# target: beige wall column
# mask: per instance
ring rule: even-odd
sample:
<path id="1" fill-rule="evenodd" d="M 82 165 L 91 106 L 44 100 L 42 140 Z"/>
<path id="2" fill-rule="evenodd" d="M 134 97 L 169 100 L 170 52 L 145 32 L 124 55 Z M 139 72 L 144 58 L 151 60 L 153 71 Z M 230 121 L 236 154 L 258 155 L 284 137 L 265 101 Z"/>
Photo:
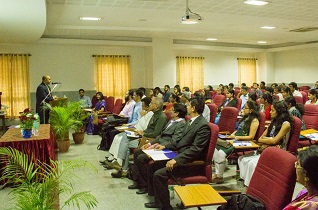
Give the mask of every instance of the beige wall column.
<path id="1" fill-rule="evenodd" d="M 153 87 L 158 86 L 162 89 L 166 83 L 172 87 L 175 85 L 176 77 L 176 60 L 174 56 L 173 49 L 173 40 L 169 39 L 153 38 Z"/>

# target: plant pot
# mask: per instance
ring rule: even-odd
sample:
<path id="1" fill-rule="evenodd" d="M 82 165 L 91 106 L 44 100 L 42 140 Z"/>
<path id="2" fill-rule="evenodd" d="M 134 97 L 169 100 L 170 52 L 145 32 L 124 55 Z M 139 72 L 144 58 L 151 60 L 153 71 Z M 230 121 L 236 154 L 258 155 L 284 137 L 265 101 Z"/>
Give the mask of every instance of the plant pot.
<path id="1" fill-rule="evenodd" d="M 84 140 L 84 132 L 74 132 L 76 133 L 72 133 L 73 139 L 76 145 L 77 144 L 82 144 Z"/>
<path id="2" fill-rule="evenodd" d="M 25 138 L 31 138 L 32 134 L 32 129 L 22 129 L 22 137 Z"/>
<path id="3" fill-rule="evenodd" d="M 67 140 L 58 140 L 57 143 L 58 148 L 60 151 L 61 152 L 68 152 L 70 145 L 70 141 L 69 139 Z"/>
<path id="4" fill-rule="evenodd" d="M 56 142 L 61 141 L 63 140 L 61 140 L 62 138 L 62 137 L 58 135 L 53 133 L 54 137 L 54 147 L 55 149 L 58 148 L 58 143 Z M 68 134 L 64 136 L 64 139 L 69 139 L 69 134 Z"/>

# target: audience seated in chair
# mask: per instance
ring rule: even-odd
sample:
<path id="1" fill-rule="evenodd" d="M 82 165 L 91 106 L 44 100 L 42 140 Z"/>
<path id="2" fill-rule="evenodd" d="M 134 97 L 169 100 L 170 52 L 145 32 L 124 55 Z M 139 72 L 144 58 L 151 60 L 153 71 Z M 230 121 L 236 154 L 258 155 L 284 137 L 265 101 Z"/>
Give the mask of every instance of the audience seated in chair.
<path id="1" fill-rule="evenodd" d="M 155 149 L 158 150 L 175 148 L 175 146 L 181 139 L 185 126 L 185 121 L 184 119 L 187 112 L 186 106 L 180 103 L 175 103 L 169 111 L 171 114 L 172 119 L 166 124 L 161 133 L 161 134 L 147 144 L 143 145 L 140 149 L 134 152 L 134 156 L 133 175 L 135 183 L 128 189 L 140 189 L 136 194 L 142 194 L 148 192 L 149 195 L 153 195 L 152 182 L 152 177 L 148 178 L 148 164 L 152 159 L 145 153 L 141 150 Z"/>
<path id="2" fill-rule="evenodd" d="M 169 160 L 168 162 L 164 161 L 154 162 L 159 165 L 157 167 L 158 171 L 154 169 L 153 181 L 154 193 L 154 202 L 146 203 L 144 207 L 151 208 L 159 208 L 168 210 L 172 209 L 170 202 L 168 186 L 167 182 L 170 177 L 170 173 L 177 175 L 181 175 L 185 176 L 192 173 L 192 170 L 185 170 L 181 166 L 182 170 L 178 169 L 178 167 L 196 160 L 205 160 L 206 154 L 208 151 L 208 145 L 210 138 L 210 128 L 205 119 L 201 115 L 203 112 L 205 102 L 200 98 L 194 98 L 188 106 L 187 110 L 191 117 L 183 134 L 181 139 L 173 150 L 178 151 L 178 155 L 173 159 Z"/>
<path id="3" fill-rule="evenodd" d="M 301 130 L 306 130 L 306 126 L 304 121 L 302 117 L 302 116 L 304 113 L 304 108 L 303 104 L 297 104 L 295 98 L 292 96 L 288 96 L 283 100 L 285 100 L 289 113 L 293 116 L 298 117 L 301 121 L 302 123 Z"/>
<path id="4" fill-rule="evenodd" d="M 256 103 L 252 101 L 247 101 L 243 109 L 243 117 L 240 121 L 238 129 L 228 136 L 228 138 L 245 141 L 248 140 L 253 140 L 259 126 L 259 120 L 260 116 L 258 107 Z M 215 166 L 215 174 L 212 179 L 212 182 L 218 184 L 223 183 L 223 174 L 225 169 L 226 161 L 226 157 L 230 155 L 233 151 L 234 147 L 229 144 L 228 146 L 219 144 L 216 147 L 213 157 L 214 162 Z"/>
<path id="5" fill-rule="evenodd" d="M 264 112 L 266 117 L 266 120 L 270 120 L 271 118 L 271 117 L 270 113 L 273 100 L 272 96 L 268 92 L 264 92 L 261 97 L 260 100 L 260 112 Z"/>
<path id="6" fill-rule="evenodd" d="M 314 89 L 310 89 L 308 92 L 308 98 L 309 100 L 304 104 L 311 104 L 318 105 L 318 99 L 317 101 L 318 94 L 316 90 Z"/>
<path id="7" fill-rule="evenodd" d="M 98 113 L 106 111 L 106 102 L 102 93 L 101 92 L 97 92 L 96 95 L 97 102 L 95 107 L 93 109 L 93 113 L 87 118 L 86 123 L 86 133 L 89 134 L 96 134 L 97 127 L 96 129 L 95 127 L 98 123 Z"/>
<path id="8" fill-rule="evenodd" d="M 154 113 L 149 122 L 145 130 L 137 130 L 138 135 L 142 136 L 142 139 L 128 140 L 127 138 L 120 141 L 118 152 L 117 159 L 112 162 L 106 162 L 105 168 L 117 169 L 119 170 L 111 175 L 116 178 L 123 170 L 127 170 L 129 161 L 130 148 L 138 148 L 138 146 L 142 146 L 142 142 L 146 142 L 150 138 L 156 138 L 161 132 L 163 128 L 167 122 L 167 118 L 162 109 L 163 105 L 163 99 L 156 97 L 151 102 L 149 105 L 149 111 L 152 111 Z"/>
<path id="9" fill-rule="evenodd" d="M 297 179 L 298 182 L 306 187 L 306 188 L 300 191 L 294 200 L 282 210 L 301 210 L 318 209 L 318 194 L 317 196 L 318 188 L 318 145 L 313 145 L 299 152 L 297 160 L 295 164 Z"/>
<path id="10" fill-rule="evenodd" d="M 79 94 L 78 101 L 80 102 L 81 108 L 91 108 L 92 106 L 91 100 L 90 97 L 85 95 L 85 91 L 82 89 L 79 90 Z"/>
<path id="11" fill-rule="evenodd" d="M 262 135 L 258 140 L 259 144 L 260 144 L 259 153 L 267 147 L 270 146 L 276 146 L 282 149 L 286 150 L 288 145 L 289 140 L 291 135 L 290 135 L 293 129 L 293 124 L 294 124 L 292 116 L 288 112 L 285 102 L 280 101 L 278 102 L 274 102 L 271 108 L 271 114 L 272 122 Z M 244 185 L 248 186 L 255 169 L 255 168 L 261 154 L 255 154 L 251 153 L 240 157 L 238 161 L 240 170 L 240 176 L 244 181 Z"/>
<path id="12" fill-rule="evenodd" d="M 221 114 L 222 109 L 225 107 L 237 107 L 237 99 L 234 95 L 234 90 L 228 90 L 226 94 L 226 99 L 218 108 L 218 114 L 216 115 L 215 124 L 218 124 Z"/>

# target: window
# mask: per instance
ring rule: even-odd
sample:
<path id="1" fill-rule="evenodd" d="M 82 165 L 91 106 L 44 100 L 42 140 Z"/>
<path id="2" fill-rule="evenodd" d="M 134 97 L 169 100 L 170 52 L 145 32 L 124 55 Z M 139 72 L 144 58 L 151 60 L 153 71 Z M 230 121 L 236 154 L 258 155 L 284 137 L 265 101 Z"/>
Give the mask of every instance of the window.
<path id="1" fill-rule="evenodd" d="M 186 86 L 190 88 L 190 90 L 194 92 L 195 91 L 203 88 L 204 86 L 204 69 L 203 62 L 204 58 L 202 57 L 182 57 L 178 56 L 177 59 L 177 82 L 181 87 L 181 88 Z"/>
<path id="2" fill-rule="evenodd" d="M 256 63 L 257 59 L 253 58 L 238 58 L 238 76 L 239 74 L 238 81 L 239 85 L 244 82 L 248 87 L 252 86 L 253 83 L 256 82 Z"/>
<path id="3" fill-rule="evenodd" d="M 94 55 L 95 59 L 96 90 L 102 92 L 106 96 L 113 96 L 116 98 L 122 98 L 130 88 L 130 56 L 126 55 Z"/>
<path id="4" fill-rule="evenodd" d="M 30 108 L 30 92 L 29 69 L 29 54 L 0 54 L 0 75 L 1 81 L 0 86 L 0 90 L 2 93 L 2 104 L 9 106 L 7 115 L 10 117 L 14 117 L 19 116 L 19 112 L 23 111 L 26 108 Z"/>

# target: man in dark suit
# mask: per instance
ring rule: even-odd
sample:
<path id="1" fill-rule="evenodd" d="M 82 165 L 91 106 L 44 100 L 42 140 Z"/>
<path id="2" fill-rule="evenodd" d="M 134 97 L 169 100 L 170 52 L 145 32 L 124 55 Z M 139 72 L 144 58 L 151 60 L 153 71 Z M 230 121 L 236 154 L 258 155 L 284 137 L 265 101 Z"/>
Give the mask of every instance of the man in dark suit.
<path id="1" fill-rule="evenodd" d="M 139 194 L 143 194 L 148 191 L 148 195 L 153 195 L 153 190 L 152 177 L 148 178 L 147 167 L 149 160 L 153 160 L 141 150 L 148 149 L 157 149 L 157 144 L 162 145 L 162 149 L 172 147 L 172 145 L 176 145 L 181 139 L 184 129 L 185 125 L 185 121 L 184 119 L 187 112 L 186 106 L 180 103 L 175 103 L 169 111 L 172 118 L 166 125 L 163 129 L 160 135 L 150 142 L 134 153 L 134 163 L 133 172 L 135 183 L 129 186 L 129 189 L 140 189 L 135 193 Z M 147 189 L 149 185 L 149 189 Z"/>
<path id="2" fill-rule="evenodd" d="M 159 169 L 154 172 L 153 178 L 153 182 L 155 201 L 149 203 L 145 203 L 145 207 L 150 208 L 159 208 L 167 210 L 173 209 L 170 204 L 170 200 L 168 186 L 167 182 L 170 177 L 170 173 L 177 175 L 182 175 L 184 176 L 193 174 L 195 172 L 191 170 L 185 170 L 181 167 L 176 167 L 197 160 L 205 160 L 206 155 L 208 150 L 208 145 L 211 133 L 210 134 L 210 129 L 205 119 L 201 115 L 203 111 L 204 107 L 204 100 L 201 98 L 193 98 L 187 108 L 188 114 L 192 117 L 188 122 L 182 136 L 181 140 L 176 144 L 175 148 L 170 148 L 177 151 L 178 151 L 178 155 L 173 159 L 169 160 L 164 167 Z"/>
<path id="3" fill-rule="evenodd" d="M 43 110 L 43 108 L 44 102 L 48 103 L 51 101 L 58 98 L 55 96 L 53 97 L 51 93 L 51 89 L 49 86 L 50 83 L 51 85 L 51 80 L 50 76 L 47 75 L 42 77 L 42 83 L 37 87 L 36 94 L 36 111 L 38 114 L 40 118 L 40 124 L 47 124 L 49 119 L 49 110 L 47 109 Z"/>

